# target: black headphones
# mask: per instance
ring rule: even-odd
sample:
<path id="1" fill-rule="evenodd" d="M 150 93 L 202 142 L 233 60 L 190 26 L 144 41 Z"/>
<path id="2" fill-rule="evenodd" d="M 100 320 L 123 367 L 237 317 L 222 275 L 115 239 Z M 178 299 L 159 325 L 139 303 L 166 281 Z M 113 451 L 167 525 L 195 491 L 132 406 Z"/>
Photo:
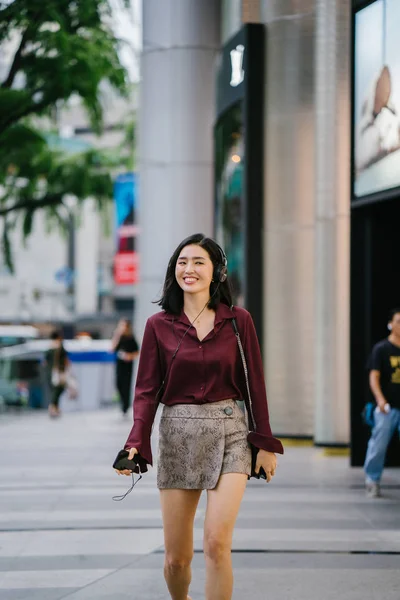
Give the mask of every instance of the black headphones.
<path id="1" fill-rule="evenodd" d="M 221 255 L 221 262 L 216 265 L 214 271 L 213 278 L 215 282 L 221 283 L 225 282 L 228 276 L 227 265 L 228 264 L 226 255 L 224 251 L 220 245 L 214 242 L 218 249 Z"/>

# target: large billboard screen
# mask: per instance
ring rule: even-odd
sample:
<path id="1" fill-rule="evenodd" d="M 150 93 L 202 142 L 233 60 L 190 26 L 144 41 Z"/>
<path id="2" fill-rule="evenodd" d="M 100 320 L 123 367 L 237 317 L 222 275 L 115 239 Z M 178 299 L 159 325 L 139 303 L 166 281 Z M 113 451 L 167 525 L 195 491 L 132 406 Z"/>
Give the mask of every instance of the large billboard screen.
<path id="1" fill-rule="evenodd" d="M 137 283 L 138 279 L 138 255 L 136 249 L 136 244 L 137 228 L 135 214 L 136 178 L 134 173 L 126 173 L 118 176 L 114 184 L 114 196 L 116 215 L 116 251 L 114 259 L 114 282 L 118 285 L 128 285 Z"/>
<path id="2" fill-rule="evenodd" d="M 377 0 L 357 12 L 355 16 L 354 92 L 354 182 L 353 192 L 356 199 L 395 188 L 400 185 L 400 0 Z"/>

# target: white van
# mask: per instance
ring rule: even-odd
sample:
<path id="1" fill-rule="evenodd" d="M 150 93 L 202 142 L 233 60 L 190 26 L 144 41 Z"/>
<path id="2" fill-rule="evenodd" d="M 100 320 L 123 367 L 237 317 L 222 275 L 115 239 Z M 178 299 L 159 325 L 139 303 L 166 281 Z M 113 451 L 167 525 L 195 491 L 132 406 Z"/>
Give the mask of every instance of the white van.
<path id="1" fill-rule="evenodd" d="M 0 325 L 0 348 L 5 347 L 11 346 L 23 343 L 27 341 L 33 340 L 39 338 L 39 330 L 35 327 L 27 325 Z"/>

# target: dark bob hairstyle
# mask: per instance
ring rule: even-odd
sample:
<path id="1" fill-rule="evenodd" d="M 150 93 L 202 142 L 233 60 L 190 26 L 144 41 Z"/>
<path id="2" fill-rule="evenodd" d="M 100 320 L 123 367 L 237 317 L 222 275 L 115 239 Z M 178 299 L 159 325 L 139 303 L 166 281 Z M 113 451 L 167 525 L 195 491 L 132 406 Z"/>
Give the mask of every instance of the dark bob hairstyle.
<path id="1" fill-rule="evenodd" d="M 165 311 L 179 316 L 183 308 L 183 301 L 184 297 L 183 292 L 176 279 L 175 274 L 176 263 L 183 248 L 189 245 L 197 245 L 203 248 L 209 255 L 214 267 L 214 273 L 217 266 L 223 264 L 223 258 L 220 247 L 214 240 L 200 233 L 189 236 L 178 245 L 169 261 L 164 282 L 162 295 L 159 301 L 155 302 Z M 215 309 L 220 302 L 232 307 L 232 293 L 228 277 L 224 282 L 213 281 L 210 286 L 210 297 L 209 308 Z"/>

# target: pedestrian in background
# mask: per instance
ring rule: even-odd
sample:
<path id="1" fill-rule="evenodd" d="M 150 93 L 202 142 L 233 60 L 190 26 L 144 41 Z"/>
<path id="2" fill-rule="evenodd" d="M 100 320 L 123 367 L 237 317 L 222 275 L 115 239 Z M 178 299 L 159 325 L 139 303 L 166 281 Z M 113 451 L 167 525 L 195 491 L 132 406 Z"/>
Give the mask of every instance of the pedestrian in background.
<path id="1" fill-rule="evenodd" d="M 116 353 L 116 385 L 120 399 L 120 403 L 123 415 L 126 414 L 130 406 L 133 366 L 134 362 L 139 353 L 139 346 L 133 334 L 130 321 L 122 318 L 119 322 L 112 338 L 112 351 Z"/>
<path id="2" fill-rule="evenodd" d="M 230 600 L 233 587 L 231 552 L 233 530 L 248 478 L 252 472 L 252 455 L 248 440 L 258 449 L 255 473 L 262 468 L 269 482 L 276 470 L 276 452 L 283 453 L 282 444 L 271 434 L 261 355 L 254 325 L 250 314 L 243 308 L 233 307 L 225 253 L 215 241 L 199 233 L 181 242 L 169 261 L 160 305 L 163 310 L 148 319 L 144 334 L 134 399 L 134 424 L 125 446 L 131 461 L 135 456 L 142 472 L 147 471 L 147 463 L 152 464 L 150 436 L 159 400 L 164 404 L 160 423 L 159 454 L 157 469 L 157 484 L 160 491 L 165 544 L 165 559 L 164 574 L 172 600 L 187 600 L 191 577 L 191 563 L 193 555 L 193 527 L 196 510 L 202 491 L 207 489 L 207 506 L 204 530 L 204 549 L 206 565 L 206 600 Z M 234 329 L 236 321 L 246 355 L 256 430 L 249 434 L 244 414 L 236 403 L 247 394 L 245 372 Z M 123 469 L 119 473 L 130 476 L 131 470 Z"/>
<path id="3" fill-rule="evenodd" d="M 48 379 L 51 392 L 51 397 L 48 409 L 50 418 L 60 416 L 60 411 L 59 404 L 60 398 L 66 387 L 67 381 L 67 373 L 70 363 L 67 353 L 63 345 L 63 339 L 62 334 L 58 331 L 53 331 L 50 337 L 52 341 L 52 347 L 46 352 L 45 359 L 45 364 L 48 374 Z"/>
<path id="4" fill-rule="evenodd" d="M 387 448 L 395 431 L 400 434 L 400 308 L 390 310 L 388 326 L 390 333 L 388 337 L 379 342 L 374 346 L 368 363 L 370 388 L 375 398 L 377 405 L 374 415 L 374 424 L 368 445 L 364 467 L 366 478 L 366 490 L 369 497 L 375 498 L 381 496 L 380 482 L 382 476 Z"/>

